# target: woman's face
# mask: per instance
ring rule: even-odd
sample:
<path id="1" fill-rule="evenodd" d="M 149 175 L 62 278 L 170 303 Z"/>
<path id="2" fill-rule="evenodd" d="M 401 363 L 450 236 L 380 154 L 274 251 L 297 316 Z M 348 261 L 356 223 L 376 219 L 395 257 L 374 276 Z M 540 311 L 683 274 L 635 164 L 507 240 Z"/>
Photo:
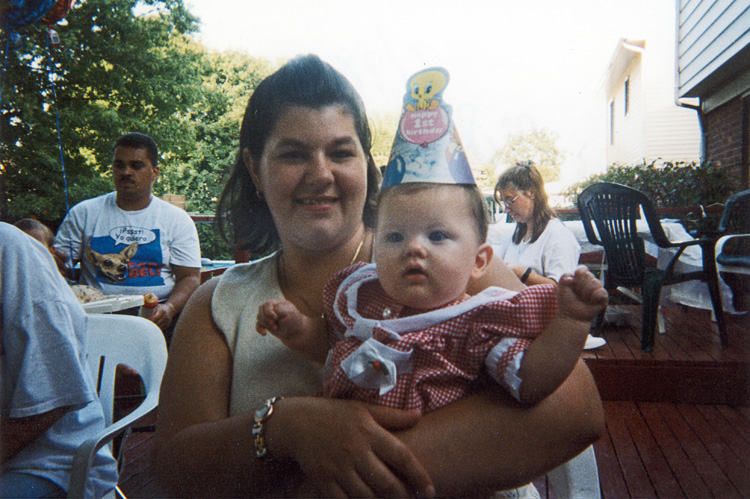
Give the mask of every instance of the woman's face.
<path id="1" fill-rule="evenodd" d="M 246 149 L 242 154 L 259 192 L 268 204 L 283 245 L 293 245 L 310 250 L 328 250 L 346 242 L 362 224 L 362 214 L 366 196 L 367 160 L 356 131 L 353 117 L 342 106 L 331 106 L 318 109 L 303 107 L 291 107 L 281 114 L 265 146 L 259 161 L 255 161 Z"/>
<path id="2" fill-rule="evenodd" d="M 529 224 L 533 221 L 534 199 L 533 192 L 529 191 L 520 191 L 513 184 L 499 190 L 498 195 L 499 199 L 504 206 L 504 211 L 510 215 L 517 223 Z"/>

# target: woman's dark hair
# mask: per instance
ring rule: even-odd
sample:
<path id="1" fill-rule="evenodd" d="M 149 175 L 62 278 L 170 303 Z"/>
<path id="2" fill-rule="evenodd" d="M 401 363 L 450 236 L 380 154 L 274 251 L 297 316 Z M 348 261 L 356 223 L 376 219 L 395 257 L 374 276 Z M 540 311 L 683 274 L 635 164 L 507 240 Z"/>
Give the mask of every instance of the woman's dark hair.
<path id="1" fill-rule="evenodd" d="M 373 225 L 375 201 L 380 181 L 380 173 L 371 154 L 371 133 L 363 102 L 351 83 L 340 73 L 315 55 L 297 56 L 260 83 L 249 99 L 241 126 L 239 149 L 234 167 L 219 199 L 216 212 L 220 233 L 225 240 L 230 240 L 239 249 L 247 250 L 255 257 L 266 255 L 279 248 L 280 239 L 270 211 L 264 199 L 259 198 L 257 189 L 243 160 L 243 150 L 247 149 L 252 157 L 259 161 L 267 141 L 274 129 L 280 116 L 291 107 L 297 106 L 316 109 L 332 106 L 342 106 L 353 118 L 357 135 L 367 159 L 367 192 L 362 221 L 368 226 Z"/>
<path id="2" fill-rule="evenodd" d="M 465 195 L 474 223 L 478 244 L 486 242 L 488 232 L 489 220 L 489 216 L 486 203 L 482 194 L 476 185 L 466 184 L 450 184 L 419 182 L 409 182 L 398 184 L 384 189 L 379 193 L 377 204 L 379 207 L 384 199 L 397 193 L 409 195 L 426 189 L 449 188 L 460 189 Z"/>
<path id="3" fill-rule="evenodd" d="M 532 218 L 534 222 L 534 229 L 529 242 L 535 242 L 545 229 L 550 219 L 557 217 L 554 211 L 549 205 L 548 196 L 544 187 L 544 181 L 541 174 L 532 161 L 517 162 L 518 163 L 501 174 L 496 184 L 494 194 L 496 201 L 501 202 L 499 198 L 499 191 L 513 186 L 517 191 L 528 191 L 534 194 Z M 518 222 L 511 241 L 517 245 L 523 240 L 528 229 L 527 224 Z"/>

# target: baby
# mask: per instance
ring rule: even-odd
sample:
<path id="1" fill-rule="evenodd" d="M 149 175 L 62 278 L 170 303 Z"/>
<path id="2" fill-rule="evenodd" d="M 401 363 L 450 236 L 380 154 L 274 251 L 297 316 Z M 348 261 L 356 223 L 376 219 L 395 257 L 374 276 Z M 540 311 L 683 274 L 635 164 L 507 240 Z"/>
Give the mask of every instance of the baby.
<path id="1" fill-rule="evenodd" d="M 54 233 L 46 225 L 34 219 L 28 218 L 17 220 L 14 225 L 21 230 L 44 245 L 53 256 L 56 254 L 53 246 L 54 240 Z"/>
<path id="2" fill-rule="evenodd" d="M 549 395 L 563 382 L 576 364 L 593 320 L 607 303 L 607 294 L 597 279 L 583 267 L 561 278 L 557 292 L 552 285 L 532 286 L 519 293 L 492 287 L 474 296 L 467 296 L 468 284 L 485 274 L 492 258 L 492 248 L 485 242 L 488 224 L 484 201 L 476 185 L 413 182 L 387 187 L 380 194 L 373 244 L 373 264 L 359 263 L 339 272 L 325 287 L 325 318 L 313 318 L 302 315 L 292 303 L 274 299 L 260 306 L 256 328 L 261 335 L 270 332 L 291 349 L 318 362 L 326 361 L 327 377 L 322 394 L 404 409 L 434 410 L 466 394 L 485 369 L 521 403 L 534 404 Z"/>

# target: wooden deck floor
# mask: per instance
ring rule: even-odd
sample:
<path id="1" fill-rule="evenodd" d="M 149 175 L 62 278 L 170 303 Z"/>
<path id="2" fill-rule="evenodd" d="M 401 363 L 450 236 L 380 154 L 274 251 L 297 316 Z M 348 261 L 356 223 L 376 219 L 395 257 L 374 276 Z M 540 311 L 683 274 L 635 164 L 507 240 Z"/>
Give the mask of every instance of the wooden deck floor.
<path id="1" fill-rule="evenodd" d="M 750 497 L 750 422 L 748 408 L 727 405 L 677 404 L 657 402 L 609 401 L 605 403 L 608 433 L 594 446 L 601 476 L 602 494 L 604 498 L 642 497 L 647 498 L 710 498 Z"/>
<path id="2" fill-rule="evenodd" d="M 626 326 L 606 326 L 603 333 L 608 345 L 596 350 L 584 353 L 584 358 L 595 377 L 603 399 L 608 431 L 595 445 L 603 499 L 646 498 L 717 498 L 750 497 L 750 324 L 750 315 L 729 317 L 729 347 L 722 348 L 709 312 L 670 306 L 663 310 L 667 322 L 666 333 L 657 337 L 654 351 L 646 354 L 640 350 L 640 317 L 638 307 L 617 307 L 631 313 Z M 148 459 L 153 433 L 135 433 L 127 440 L 125 466 L 121 478 L 121 488 L 128 498 L 162 498 L 150 473 Z M 543 497 L 556 498 L 543 476 L 535 484 Z"/>

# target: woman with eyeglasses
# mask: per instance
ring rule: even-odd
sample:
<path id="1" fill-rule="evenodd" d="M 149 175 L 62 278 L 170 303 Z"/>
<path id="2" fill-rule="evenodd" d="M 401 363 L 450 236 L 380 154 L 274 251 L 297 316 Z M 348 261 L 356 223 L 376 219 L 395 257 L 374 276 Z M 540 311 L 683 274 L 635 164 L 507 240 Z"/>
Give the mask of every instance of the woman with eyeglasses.
<path id="1" fill-rule="evenodd" d="M 501 174 L 496 184 L 494 194 L 495 199 L 514 220 L 516 224 L 512 237 L 504 239 L 498 246 L 494 246 L 495 253 L 504 260 L 525 285 L 550 284 L 556 284 L 564 273 L 573 273 L 578 264 L 580 253 L 580 246 L 572 232 L 558 219 L 548 200 L 541 174 L 530 160 L 518 163 Z M 607 342 L 602 338 L 589 335 L 584 349 L 593 349 L 603 345 Z"/>

